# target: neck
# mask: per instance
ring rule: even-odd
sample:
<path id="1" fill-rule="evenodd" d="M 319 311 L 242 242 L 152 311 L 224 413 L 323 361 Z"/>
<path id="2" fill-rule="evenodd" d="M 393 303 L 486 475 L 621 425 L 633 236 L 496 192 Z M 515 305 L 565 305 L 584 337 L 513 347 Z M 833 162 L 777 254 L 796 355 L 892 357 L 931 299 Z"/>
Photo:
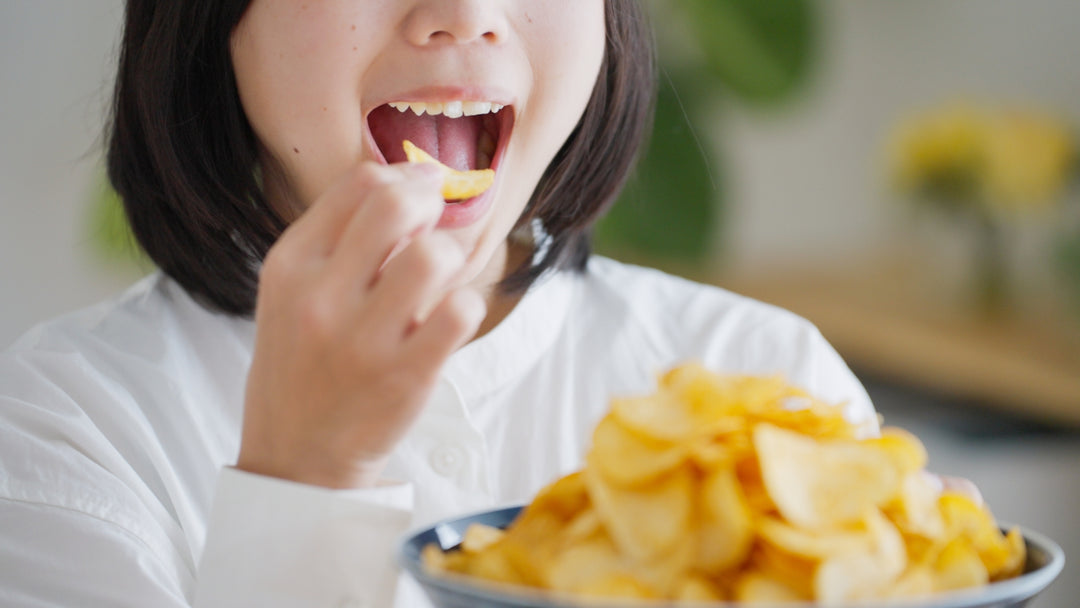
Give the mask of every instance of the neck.
<path id="1" fill-rule="evenodd" d="M 486 281 L 483 291 L 487 306 L 487 314 L 473 339 L 479 338 L 490 332 L 510 314 L 522 298 L 523 293 L 507 294 L 503 293 L 497 283 L 511 271 L 516 269 L 532 255 L 531 247 L 510 241 L 501 255 L 496 256 L 501 262 L 499 272 L 493 273 L 498 279 Z"/>

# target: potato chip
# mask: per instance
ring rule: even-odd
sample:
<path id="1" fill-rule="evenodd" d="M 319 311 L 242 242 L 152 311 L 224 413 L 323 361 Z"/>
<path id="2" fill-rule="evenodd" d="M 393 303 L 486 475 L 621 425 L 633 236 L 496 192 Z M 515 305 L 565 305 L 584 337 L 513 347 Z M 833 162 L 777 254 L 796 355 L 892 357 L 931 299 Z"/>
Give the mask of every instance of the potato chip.
<path id="1" fill-rule="evenodd" d="M 1000 568 L 989 572 L 991 580 L 999 580 L 1011 578 L 1022 574 L 1027 555 L 1025 542 L 1019 528 L 1012 528 L 1006 536 L 1006 542 L 1009 548 L 1009 555 L 1007 560 L 1002 564 Z"/>
<path id="2" fill-rule="evenodd" d="M 946 533 L 945 521 L 938 504 L 939 491 L 923 471 L 914 471 L 906 475 L 901 485 L 901 491 L 894 501 L 886 507 L 886 512 L 903 533 L 937 541 L 944 540 Z"/>
<path id="3" fill-rule="evenodd" d="M 905 569 L 907 565 L 906 548 L 901 534 L 891 522 L 875 508 L 867 512 L 864 522 L 870 542 L 864 550 L 848 552 L 832 556 L 822 562 L 814 575 L 814 597 L 825 603 L 838 603 L 850 600 L 859 600 L 880 597 Z"/>
<path id="4" fill-rule="evenodd" d="M 893 583 L 884 590 L 879 596 L 883 599 L 901 599 L 923 597 L 934 592 L 935 585 L 933 573 L 927 566 L 921 565 L 911 566 Z"/>
<path id="5" fill-rule="evenodd" d="M 489 547 L 503 538 L 505 534 L 503 530 L 489 526 L 480 524 L 472 524 L 466 530 L 463 536 L 462 545 L 462 550 L 468 553 L 478 553 Z"/>
<path id="6" fill-rule="evenodd" d="M 1014 549 L 997 526 L 991 513 L 984 507 L 975 503 L 971 498 L 965 495 L 946 491 L 939 499 L 939 504 L 944 519 L 952 537 L 966 538 L 992 577 L 1003 571 L 1011 562 L 1011 556 L 1015 554 Z"/>
<path id="7" fill-rule="evenodd" d="M 686 445 L 651 439 L 632 433 L 619 423 L 614 416 L 608 415 L 599 422 L 593 433 L 593 460 L 602 476 L 608 481 L 619 486 L 630 487 L 652 481 L 683 463 L 687 457 Z"/>
<path id="8" fill-rule="evenodd" d="M 798 557 L 811 560 L 819 560 L 838 555 L 870 551 L 874 540 L 866 530 L 811 530 L 794 526 L 775 517 L 762 517 L 756 521 L 756 530 L 762 539 L 776 548 Z"/>
<path id="9" fill-rule="evenodd" d="M 609 537 L 605 535 L 575 544 L 558 553 L 545 568 L 543 576 L 548 588 L 559 591 L 570 592 L 578 592 L 617 576 L 628 576 L 630 572 L 626 561 Z"/>
<path id="10" fill-rule="evenodd" d="M 571 520 L 566 525 L 562 530 L 562 534 L 566 542 L 572 543 L 588 539 L 596 535 L 604 532 L 603 525 L 598 515 L 592 507 L 587 507 Z"/>
<path id="11" fill-rule="evenodd" d="M 740 564 L 748 554 L 754 537 L 750 510 L 740 488 L 733 466 L 715 469 L 702 481 L 700 489 L 700 520 L 696 536 L 698 544 L 697 568 L 706 572 L 717 572 Z"/>
<path id="12" fill-rule="evenodd" d="M 967 538 L 958 537 L 945 546 L 938 557 L 933 567 L 934 585 L 936 591 L 947 591 L 986 584 L 989 580 L 989 575 L 977 552 Z"/>
<path id="13" fill-rule="evenodd" d="M 525 511 L 525 516 L 531 511 L 539 512 L 547 511 L 565 520 L 569 520 L 576 515 L 588 505 L 589 501 L 583 473 L 575 472 L 559 479 L 542 489 Z"/>
<path id="14" fill-rule="evenodd" d="M 440 162 L 425 151 L 406 139 L 402 144 L 408 161 L 414 163 L 432 163 L 438 166 L 443 172 L 443 182 L 441 194 L 445 200 L 455 201 L 468 199 L 480 195 L 493 185 L 495 176 L 494 170 L 490 169 L 463 171 L 457 171 Z"/>
<path id="15" fill-rule="evenodd" d="M 766 487 L 783 516 L 792 523 L 810 528 L 825 528 L 836 527 L 859 520 L 868 510 L 889 500 L 899 492 L 901 479 L 900 472 L 890 457 L 880 450 L 852 441 L 820 441 L 768 424 L 759 424 L 754 431 L 754 442 Z"/>
<path id="16" fill-rule="evenodd" d="M 514 562 L 503 549 L 493 543 L 482 550 L 471 554 L 467 568 L 466 573 L 473 576 L 496 582 L 512 584 L 524 584 L 528 579 L 521 574 L 520 570 L 516 567 Z"/>
<path id="17" fill-rule="evenodd" d="M 783 581 L 766 575 L 760 572 L 750 571 L 740 578 L 736 584 L 734 596 L 735 601 L 740 602 L 773 604 L 791 602 L 798 602 L 811 599 L 810 597 L 800 594 Z"/>
<path id="18" fill-rule="evenodd" d="M 615 574 L 605 578 L 593 580 L 577 589 L 577 593 L 587 597 L 633 599 L 655 599 L 663 597 L 645 585 L 632 575 L 626 574 Z"/>
<path id="19" fill-rule="evenodd" d="M 707 579 L 699 576 L 692 575 L 681 578 L 676 584 L 672 598 L 678 601 L 693 602 L 724 601 L 729 599 L 722 589 Z"/>
<path id="20" fill-rule="evenodd" d="M 664 442 L 684 442 L 695 436 L 699 431 L 697 421 L 687 406 L 670 393 L 661 392 L 651 397 L 613 399 L 611 414 L 626 428 L 643 437 Z"/>
<path id="21" fill-rule="evenodd" d="M 773 580 L 782 581 L 784 585 L 800 598 L 809 599 L 813 597 L 813 585 L 815 572 L 818 562 L 793 555 L 777 548 L 765 542 L 758 542 L 753 546 L 748 560 L 744 567 L 744 572 L 755 572 L 760 573 Z"/>
<path id="22" fill-rule="evenodd" d="M 688 538 L 693 502 L 694 481 L 691 471 L 685 467 L 680 467 L 647 485 L 630 489 L 618 487 L 605 480 L 594 463 L 594 457 L 590 453 L 584 473 L 586 486 L 598 514 L 615 543 L 620 549 L 636 559 L 649 560 L 657 555 L 669 552 L 680 540 Z"/>
<path id="23" fill-rule="evenodd" d="M 886 452 L 894 461 L 903 474 L 921 471 L 926 465 L 928 461 L 928 455 L 925 447 L 920 440 L 908 431 L 895 427 L 886 427 L 881 430 L 881 435 L 876 438 L 866 439 L 865 444 L 879 448 Z"/>
<path id="24" fill-rule="evenodd" d="M 663 375 L 653 396 L 618 398 L 596 428 L 584 468 L 545 487 L 504 534 L 484 527 L 467 530 L 461 551 L 445 554 L 434 545 L 423 549 L 422 558 L 429 569 L 563 591 L 588 597 L 776 603 L 813 600 L 824 604 L 872 599 L 911 598 L 1014 576 L 1022 571 L 1025 560 L 1024 540 L 1017 529 L 1002 535 L 989 511 L 962 494 L 942 493 L 924 470 L 928 458 L 922 442 L 904 430 L 886 428 L 879 437 L 862 439 L 865 430 L 846 421 L 841 407 L 824 404 L 776 377 L 720 376 L 692 363 Z"/>

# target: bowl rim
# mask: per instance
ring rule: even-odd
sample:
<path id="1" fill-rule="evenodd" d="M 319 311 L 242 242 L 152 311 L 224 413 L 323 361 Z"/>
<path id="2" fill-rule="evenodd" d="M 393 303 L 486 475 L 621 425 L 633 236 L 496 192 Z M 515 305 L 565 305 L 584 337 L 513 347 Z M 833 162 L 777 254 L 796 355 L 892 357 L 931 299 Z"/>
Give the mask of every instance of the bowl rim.
<path id="1" fill-rule="evenodd" d="M 442 519 L 430 524 L 412 529 L 401 537 L 398 543 L 397 563 L 423 586 L 433 586 L 445 591 L 469 596 L 499 594 L 491 598 L 517 608 L 575 608 L 586 605 L 568 596 L 562 596 L 524 586 L 485 581 L 480 585 L 471 582 L 463 575 L 442 576 L 426 572 L 419 560 L 412 557 L 409 549 L 422 534 L 437 533 L 437 529 L 471 519 L 522 511 L 528 504 L 519 504 L 492 508 Z M 967 603 L 976 598 L 982 605 L 991 605 L 1010 600 L 1017 601 L 1031 598 L 1049 586 L 1063 570 L 1066 558 L 1063 549 L 1047 536 L 1030 528 L 998 520 L 998 527 L 1005 531 L 1019 527 L 1027 548 L 1035 546 L 1048 555 L 1048 560 L 1042 567 L 1014 578 L 990 583 L 982 587 L 957 590 L 928 596 L 920 601 L 910 600 L 859 602 L 842 605 L 851 608 L 957 608 L 976 605 Z M 660 608 L 673 605 L 669 602 L 653 600 L 602 600 L 590 599 L 587 605 L 591 608 Z M 681 602 L 678 606 L 700 606 L 704 608 L 745 608 L 751 604 L 732 602 Z M 820 608 L 821 604 L 811 602 L 783 603 L 784 608 Z"/>

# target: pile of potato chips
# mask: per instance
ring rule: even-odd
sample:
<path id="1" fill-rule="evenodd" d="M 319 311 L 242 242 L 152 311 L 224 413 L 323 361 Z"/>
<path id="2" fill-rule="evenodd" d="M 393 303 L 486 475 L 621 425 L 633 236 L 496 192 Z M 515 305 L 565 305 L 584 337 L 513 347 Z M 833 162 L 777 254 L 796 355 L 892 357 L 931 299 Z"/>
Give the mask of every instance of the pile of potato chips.
<path id="1" fill-rule="evenodd" d="M 422 554 L 427 568 L 585 596 L 679 600 L 793 601 L 813 600 L 826 604 L 865 599 L 911 597 L 978 585 L 1020 574 L 1025 560 L 1025 546 L 1018 529 L 1003 536 L 989 511 L 962 494 L 942 493 L 924 470 L 928 455 L 918 439 L 905 431 L 886 427 L 880 437 L 861 439 L 838 407 L 823 404 L 778 378 L 718 376 L 697 365 L 685 365 L 665 374 L 655 395 L 617 400 L 597 426 L 585 468 L 546 487 L 506 531 L 476 526 L 468 529 L 460 551 L 444 553 L 432 544 Z"/>

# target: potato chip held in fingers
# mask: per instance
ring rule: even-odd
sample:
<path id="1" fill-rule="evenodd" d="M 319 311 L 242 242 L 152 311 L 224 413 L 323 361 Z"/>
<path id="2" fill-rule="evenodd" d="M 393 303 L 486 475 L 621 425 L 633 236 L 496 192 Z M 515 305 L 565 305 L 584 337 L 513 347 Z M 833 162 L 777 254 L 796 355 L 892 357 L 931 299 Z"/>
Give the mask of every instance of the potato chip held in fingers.
<path id="1" fill-rule="evenodd" d="M 452 201 L 465 200 L 480 195 L 491 187 L 494 182 L 495 172 L 491 169 L 460 171 L 450 168 L 408 140 L 404 140 L 403 145 L 407 159 L 412 163 L 432 163 L 438 166 L 443 174 L 442 196 L 445 200 Z"/>

